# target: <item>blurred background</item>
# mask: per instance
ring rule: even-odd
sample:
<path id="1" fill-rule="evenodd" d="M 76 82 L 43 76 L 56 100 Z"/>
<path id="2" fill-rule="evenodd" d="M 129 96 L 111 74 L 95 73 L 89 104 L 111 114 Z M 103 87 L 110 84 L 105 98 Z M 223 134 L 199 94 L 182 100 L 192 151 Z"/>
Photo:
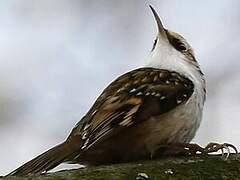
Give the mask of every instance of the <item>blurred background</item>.
<path id="1" fill-rule="evenodd" d="M 183 35 L 193 47 L 197 58 L 207 79 L 207 99 L 204 111 L 203 121 L 197 134 L 193 141 L 203 146 L 210 142 L 230 142 L 240 148 L 239 130 L 240 122 L 240 44 L 240 0 L 205 0 L 199 1 L 183 0 L 179 1 L 171 0 L 160 0 L 156 1 L 132 0 L 111 1 L 103 0 L 54 0 L 50 1 L 46 0 L 9 0 L 0 2 L 0 175 L 4 175 L 35 156 L 53 146 L 63 141 L 73 127 L 87 111 L 106 85 L 119 75 L 142 65 L 151 50 L 156 33 L 156 26 L 148 4 L 152 4 L 159 13 L 165 26 Z"/>

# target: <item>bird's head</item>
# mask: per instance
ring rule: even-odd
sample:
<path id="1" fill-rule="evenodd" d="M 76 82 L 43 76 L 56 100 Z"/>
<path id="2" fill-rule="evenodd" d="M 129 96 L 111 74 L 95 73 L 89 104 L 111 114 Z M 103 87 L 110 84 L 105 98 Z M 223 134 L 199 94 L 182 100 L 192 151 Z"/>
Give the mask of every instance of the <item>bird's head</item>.
<path id="1" fill-rule="evenodd" d="M 195 58 L 193 51 L 191 47 L 183 37 L 177 33 L 165 29 L 162 23 L 160 18 L 157 13 L 152 6 L 150 6 L 157 24 L 158 32 L 156 39 L 155 39 L 153 47 L 150 56 L 147 60 L 146 65 L 148 66 L 167 69 L 179 72 L 183 72 L 183 74 L 184 74 L 188 73 L 186 72 L 192 69 L 199 70 L 199 66 Z"/>

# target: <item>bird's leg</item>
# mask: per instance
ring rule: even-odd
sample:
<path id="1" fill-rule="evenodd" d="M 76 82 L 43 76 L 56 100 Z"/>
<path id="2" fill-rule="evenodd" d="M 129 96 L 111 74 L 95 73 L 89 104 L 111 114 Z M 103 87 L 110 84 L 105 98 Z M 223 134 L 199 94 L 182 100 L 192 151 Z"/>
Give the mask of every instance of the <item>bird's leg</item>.
<path id="1" fill-rule="evenodd" d="M 199 144 L 183 143 L 171 143 L 173 144 L 161 145 L 155 154 L 159 154 L 160 153 L 170 155 L 198 155 L 196 154 L 208 155 L 211 153 L 218 152 L 220 149 L 225 160 L 229 157 L 230 152 L 230 148 L 231 148 L 235 151 L 236 155 L 238 153 L 237 149 L 234 145 L 227 143 L 220 144 L 218 143 L 210 143 L 205 147 L 204 148 L 198 145 Z M 225 154 L 224 150 L 226 150 L 227 151 L 226 156 L 224 156 Z M 164 148 L 164 152 L 163 150 Z M 163 152 L 165 153 L 162 153 Z"/>
<path id="2" fill-rule="evenodd" d="M 205 150 L 205 148 L 203 148 L 197 144 L 185 143 L 170 143 L 172 144 L 162 145 L 161 145 L 159 150 L 162 149 L 164 149 L 164 153 L 162 154 L 173 155 L 195 155 L 201 153 L 199 154 L 203 154 Z"/>

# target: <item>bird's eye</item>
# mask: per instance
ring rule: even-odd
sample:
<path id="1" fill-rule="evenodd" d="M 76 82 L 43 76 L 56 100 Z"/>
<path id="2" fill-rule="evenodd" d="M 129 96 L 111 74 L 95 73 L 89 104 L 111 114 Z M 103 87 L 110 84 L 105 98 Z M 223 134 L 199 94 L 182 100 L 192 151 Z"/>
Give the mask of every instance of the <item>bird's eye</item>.
<path id="1" fill-rule="evenodd" d="M 177 50 L 183 52 L 181 51 L 186 51 L 187 49 L 187 48 L 184 43 L 182 43 L 179 39 L 175 38 L 174 37 L 171 41 L 172 44 L 175 48 Z"/>
<path id="2" fill-rule="evenodd" d="M 186 51 L 187 49 L 183 43 L 179 42 L 178 42 L 176 46 L 176 49 L 180 51 Z"/>

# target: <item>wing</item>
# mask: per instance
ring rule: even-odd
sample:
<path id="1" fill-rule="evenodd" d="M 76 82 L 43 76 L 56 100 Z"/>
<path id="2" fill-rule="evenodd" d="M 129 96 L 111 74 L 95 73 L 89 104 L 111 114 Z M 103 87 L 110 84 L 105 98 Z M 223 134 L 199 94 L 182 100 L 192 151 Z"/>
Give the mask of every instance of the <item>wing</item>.
<path id="1" fill-rule="evenodd" d="M 149 119 L 150 117 L 160 115 L 169 111 L 181 104 L 187 101 L 194 91 L 194 86 L 192 81 L 175 72 L 152 68 L 141 68 L 129 72 L 121 76 L 109 85 L 98 98 L 92 107 L 83 119 L 83 125 L 81 128 L 77 125 L 69 136 L 79 134 L 84 142 L 81 150 L 85 150 L 109 138 L 120 131 L 131 126 L 133 126 L 142 121 Z"/>

